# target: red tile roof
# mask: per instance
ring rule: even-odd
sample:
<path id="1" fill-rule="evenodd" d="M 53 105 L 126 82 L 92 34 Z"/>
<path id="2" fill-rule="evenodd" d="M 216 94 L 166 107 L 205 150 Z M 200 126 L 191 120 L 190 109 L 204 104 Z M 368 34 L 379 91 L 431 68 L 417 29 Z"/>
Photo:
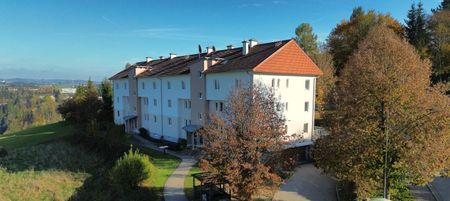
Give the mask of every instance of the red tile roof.
<path id="1" fill-rule="evenodd" d="M 256 45 L 250 49 L 247 55 L 242 55 L 242 48 L 227 49 L 214 52 L 207 55 L 207 53 L 178 56 L 172 59 L 168 58 L 155 60 L 148 62 L 144 61 L 135 63 L 131 68 L 140 67 L 145 67 L 149 69 L 138 75 L 138 77 L 155 76 L 164 76 L 185 74 L 189 73 L 188 65 L 206 57 L 222 58 L 222 61 L 208 68 L 204 73 L 216 73 L 240 70 L 251 70 L 258 73 L 286 74 L 299 75 L 322 75 L 322 72 L 298 45 L 293 39 Z M 122 79 L 128 77 L 127 69 L 126 68 L 109 79 Z"/>
<path id="2" fill-rule="evenodd" d="M 262 73 L 290 74 L 295 75 L 314 75 L 318 76 L 323 74 L 321 70 L 317 66 L 311 59 L 297 44 L 294 40 L 290 40 L 290 41 L 255 67 L 253 68 L 253 72 Z"/>

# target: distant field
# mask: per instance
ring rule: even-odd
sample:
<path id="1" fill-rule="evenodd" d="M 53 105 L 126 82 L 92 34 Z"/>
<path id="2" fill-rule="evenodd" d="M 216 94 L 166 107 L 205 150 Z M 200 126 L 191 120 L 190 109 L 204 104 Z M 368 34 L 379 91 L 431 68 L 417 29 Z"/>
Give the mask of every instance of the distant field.
<path id="1" fill-rule="evenodd" d="M 140 147 L 141 152 L 149 155 L 152 162 L 155 166 L 156 171 L 152 174 L 152 178 L 147 181 L 137 190 L 130 192 L 125 192 L 112 183 L 109 172 L 115 161 L 108 161 L 100 154 L 87 150 L 81 145 L 72 144 L 64 137 L 77 131 L 76 127 L 61 123 L 56 123 L 50 125 L 42 126 L 0 137 L 0 145 L 8 149 L 8 156 L 0 159 L 0 201 L 17 200 L 37 201 L 42 200 L 143 200 L 155 201 L 163 200 L 162 194 L 164 185 L 168 177 L 175 169 L 181 161 L 180 159 L 160 152 Z"/>
<path id="2" fill-rule="evenodd" d="M 0 146 L 4 147 L 7 149 L 13 149 L 37 144 L 42 143 L 49 140 L 55 139 L 69 135 L 74 133 L 77 129 L 73 126 L 62 122 L 55 123 L 36 127 L 17 132 L 9 134 L 4 135 L 0 135 Z"/>

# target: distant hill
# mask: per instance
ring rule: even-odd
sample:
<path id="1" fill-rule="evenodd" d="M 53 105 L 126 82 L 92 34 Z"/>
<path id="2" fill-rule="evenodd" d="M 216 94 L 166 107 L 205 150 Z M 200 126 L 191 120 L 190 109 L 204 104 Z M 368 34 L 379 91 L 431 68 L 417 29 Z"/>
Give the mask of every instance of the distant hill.
<path id="1" fill-rule="evenodd" d="M 0 78 L 0 86 L 3 85 L 25 86 L 29 86 L 50 85 L 56 85 L 68 87 L 69 86 L 76 86 L 81 85 L 86 83 L 86 80 L 77 80 L 57 79 L 41 79 L 21 78 L 14 78 L 4 79 Z M 98 84 L 99 82 L 94 81 L 94 83 Z"/>

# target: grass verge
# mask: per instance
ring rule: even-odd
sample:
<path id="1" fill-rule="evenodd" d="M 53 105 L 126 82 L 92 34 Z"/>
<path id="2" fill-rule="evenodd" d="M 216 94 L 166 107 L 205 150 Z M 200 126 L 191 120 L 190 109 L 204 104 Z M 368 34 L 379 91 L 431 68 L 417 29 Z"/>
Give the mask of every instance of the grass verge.
<path id="1" fill-rule="evenodd" d="M 73 200 L 146 200 L 153 201 L 163 200 L 163 187 L 168 177 L 175 169 L 181 161 L 181 159 L 149 149 L 140 147 L 141 151 L 149 156 L 155 167 L 155 171 L 151 179 L 145 182 L 136 190 L 126 192 L 116 186 L 111 180 L 109 172 L 115 161 L 105 159 L 103 155 L 91 150 L 80 144 L 72 144 L 69 139 L 63 137 L 81 131 L 75 127 L 62 123 L 57 123 L 33 128 L 3 136 L 0 140 L 0 144 L 8 149 L 8 155 L 0 160 L 0 200 Z"/>
<path id="2" fill-rule="evenodd" d="M 21 131 L 9 134 L 0 135 L 0 147 L 3 147 L 9 150 L 39 144 L 51 140 L 57 139 L 66 136 L 70 135 L 76 132 L 78 128 L 75 126 L 68 124 L 64 122 L 59 122 L 50 124 L 47 125 L 34 127 Z"/>
<path id="3" fill-rule="evenodd" d="M 198 166 L 198 164 L 195 164 L 190 170 L 188 174 L 189 175 L 185 177 L 184 184 L 184 192 L 189 201 L 195 200 L 193 198 L 193 179 L 192 174 L 194 174 L 202 172 Z M 196 181 L 196 185 L 199 185 L 199 181 Z"/>

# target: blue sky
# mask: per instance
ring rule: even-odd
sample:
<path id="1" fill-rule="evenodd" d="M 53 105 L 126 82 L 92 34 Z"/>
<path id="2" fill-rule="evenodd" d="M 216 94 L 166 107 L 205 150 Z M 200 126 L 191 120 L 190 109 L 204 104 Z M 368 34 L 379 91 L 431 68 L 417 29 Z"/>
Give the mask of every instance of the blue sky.
<path id="1" fill-rule="evenodd" d="M 161 1 L 113 0 L 106 1 L 80 0 L 69 1 L 61 0 L 28 0 L 0 0 L 0 78 L 37 78 L 86 79 L 90 77 L 96 81 L 109 76 L 122 69 L 126 63 L 144 60 L 146 56 L 167 56 L 171 51 L 180 54 L 196 53 L 198 43 L 204 47 L 213 45 L 219 50 L 230 44 L 240 46 L 243 39 L 255 38 L 261 42 L 268 42 L 293 37 L 296 26 L 302 22 L 310 23 L 321 41 L 325 40 L 332 28 L 343 19 L 348 19 L 354 7 L 361 6 L 365 9 L 374 9 L 380 12 L 389 13 L 402 23 L 413 0 L 261 0 L 229 0 L 225 1 L 205 0 L 190 1 L 184 0 Z M 424 6 L 427 12 L 438 5 L 442 0 L 423 0 Z"/>

